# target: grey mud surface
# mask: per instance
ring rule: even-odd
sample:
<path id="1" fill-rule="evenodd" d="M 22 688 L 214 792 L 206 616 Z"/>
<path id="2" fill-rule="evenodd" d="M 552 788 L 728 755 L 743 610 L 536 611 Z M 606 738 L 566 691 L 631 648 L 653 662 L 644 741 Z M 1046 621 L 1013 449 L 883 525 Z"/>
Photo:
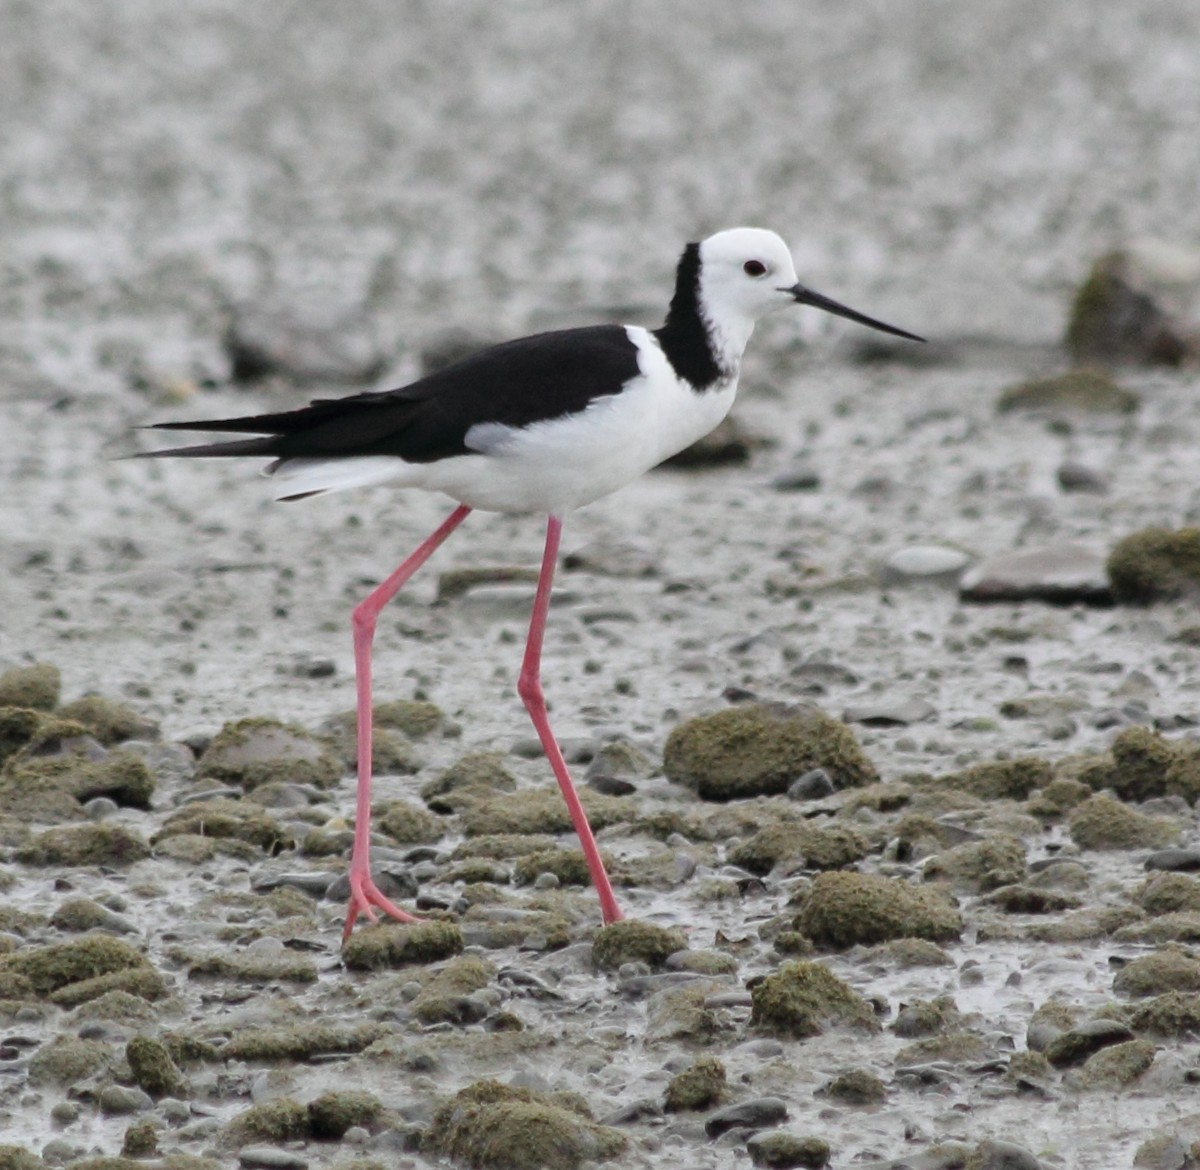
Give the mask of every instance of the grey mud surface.
<path id="1" fill-rule="evenodd" d="M 590 549 L 615 572 L 561 572 L 543 671 L 560 739 L 629 736 L 656 756 L 679 719 L 721 707 L 726 687 L 798 701 L 797 663 L 826 661 L 846 671 L 817 701 L 833 715 L 863 700 L 924 698 L 936 714 L 915 726 L 855 730 L 885 779 L 1012 755 L 1100 751 L 1112 737 L 1092 716 L 1133 699 L 1164 722 L 1196 718 L 1200 664 L 1174 634 L 1197 621 L 1194 608 L 964 607 L 952 588 L 879 586 L 877 564 L 905 544 L 948 543 L 977 556 L 1072 542 L 1103 552 L 1128 531 L 1200 521 L 1200 384 L 1194 370 L 1122 374 L 1143 404 L 1134 416 L 1073 418 L 1068 427 L 994 409 L 998 391 L 1022 377 L 1066 368 L 1059 345 L 1071 292 L 1097 254 L 1131 237 L 1200 241 L 1194 101 L 1198 62 L 1194 0 L 1104 6 L 1081 2 L 634 4 L 189 4 L 1 0 L 0 28 L 0 667 L 45 660 L 62 668 L 65 699 L 92 691 L 131 702 L 175 741 L 253 714 L 313 725 L 354 705 L 348 609 L 448 511 L 446 501 L 379 490 L 280 506 L 248 465 L 112 462 L 150 442 L 131 428 L 157 420 L 259 411 L 350 386 L 235 388 L 221 338 L 230 304 L 290 307 L 322 323 L 357 314 L 387 357 L 381 387 L 414 374 L 420 349 L 454 325 L 486 339 L 594 319 L 657 319 L 681 243 L 738 222 L 774 227 L 793 243 L 802 278 L 830 295 L 947 344 L 929 364 L 855 363 L 856 331 L 814 314 L 770 320 L 753 340 L 735 417 L 771 442 L 742 467 L 659 472 L 568 519 L 564 551 Z M 890 1084 L 901 1039 L 829 1033 L 768 1058 L 752 1045 L 746 1008 L 734 1006 L 716 1046 L 737 1096 L 782 1095 L 793 1131 L 826 1139 L 837 1167 L 912 1156 L 940 1141 L 1014 1140 L 1057 1167 L 1123 1167 L 1151 1134 L 1197 1138 L 1193 1041 L 1166 1041 L 1149 1076 L 1120 1092 L 1055 1085 L 1049 1099 L 992 1091 L 990 1078 L 960 1065 L 935 1091 L 892 1084 L 885 1103 L 863 1111 L 813 1095 L 844 1067 L 869 1068 Z M 647 1044 L 645 1004 L 590 967 L 581 948 L 490 956 L 555 982 L 566 1006 L 522 1001 L 527 1027 L 555 1042 L 503 1061 L 446 1056 L 435 1076 L 374 1072 L 370 1062 L 239 1071 L 238 1096 L 214 1083 L 202 1106 L 221 1121 L 277 1090 L 305 1100 L 332 1084 L 364 1088 L 415 1118 L 432 1098 L 489 1075 L 581 1091 L 598 1117 L 660 1092 L 693 1054 L 685 1043 Z M 462 726 L 462 737 L 423 744 L 421 775 L 380 779 L 379 798 L 406 796 L 467 750 L 520 748 L 532 734 L 514 690 L 530 590 L 495 586 L 435 608 L 437 572 L 454 567 L 538 563 L 539 520 L 475 515 L 384 617 L 376 647 L 378 697 L 429 696 Z M 1111 962 L 1146 950 L 1109 939 L 1072 944 L 980 940 L 970 927 L 945 968 L 882 969 L 852 952 L 827 959 L 839 976 L 890 1006 L 950 994 L 998 1054 L 1022 1049 L 1031 1012 L 1054 996 L 1089 1010 L 1113 999 Z M 245 891 L 262 870 L 304 865 L 299 858 L 193 867 L 153 858 L 124 873 L 54 872 L 11 864 L 7 902 L 46 915 L 62 900 L 55 876 L 94 896 L 121 893 L 156 964 L 172 937 L 216 946 L 212 891 Z M 785 906 L 789 885 L 771 879 L 739 901 L 700 901 L 692 886 L 620 892 L 630 914 L 687 928 L 692 949 L 743 938 L 733 991 L 780 961 L 755 928 Z M 0 1140 L 117 1154 L 128 1120 L 87 1109 L 63 1130 L 50 1123 L 54 1092 L 0 1085 Z M 627 1166 L 749 1166 L 744 1140 L 708 1141 L 698 1120 L 630 1124 Z M 370 979 L 338 968 L 339 907 L 320 904 L 320 982 L 294 996 L 306 1012 L 353 1020 L 371 1004 Z M 1089 904 L 1120 903 L 1141 880 L 1145 852 L 1083 852 Z M 278 987 L 234 1006 L 178 974 L 175 1023 L 269 1017 Z M 1069 698 L 1069 721 L 1003 720 L 1000 704 L 1033 693 Z M 148 837 L 190 788 L 185 776 L 161 776 L 153 812 L 118 815 Z M 1068 458 L 1108 476 L 1108 495 L 1061 493 L 1054 472 Z M 689 807 L 692 798 L 655 779 L 638 794 L 648 807 Z M 817 491 L 776 491 L 771 480 L 803 464 L 819 476 Z M 313 1142 L 302 1156 L 315 1167 L 350 1161 L 352 1149 Z M 542 761 L 511 756 L 522 786 L 551 782 Z M 1030 861 L 1069 843 L 1059 829 L 1025 840 Z M 603 847 L 633 857 L 644 842 L 610 830 Z M 308 678 L 295 664 L 331 658 L 333 677 Z M 575 942 L 586 943 L 592 900 L 583 890 Z M 330 803 L 349 817 L 354 796 L 348 776 Z M 72 1029 L 61 1015 L 39 1037 Z"/>

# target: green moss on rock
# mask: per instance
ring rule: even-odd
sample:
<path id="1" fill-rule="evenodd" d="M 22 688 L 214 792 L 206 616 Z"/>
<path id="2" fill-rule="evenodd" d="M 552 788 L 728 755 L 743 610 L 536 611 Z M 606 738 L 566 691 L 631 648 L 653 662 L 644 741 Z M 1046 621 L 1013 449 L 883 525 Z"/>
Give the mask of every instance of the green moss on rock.
<path id="1" fill-rule="evenodd" d="M 669 1112 L 692 1111 L 702 1111 L 722 1102 L 727 1097 L 727 1076 L 724 1064 L 714 1057 L 701 1057 L 685 1070 L 672 1078 L 665 1091 L 664 1108 Z"/>
<path id="2" fill-rule="evenodd" d="M 465 755 L 421 788 L 421 796 L 431 810 L 439 814 L 456 813 L 468 805 L 494 797 L 497 793 L 514 792 L 518 786 L 516 780 L 505 766 L 503 756 L 496 752 L 473 752 Z"/>
<path id="3" fill-rule="evenodd" d="M 1121 387 L 1107 374 L 1092 369 L 1076 369 L 1061 375 L 1032 379 L 1009 387 L 1002 391 L 996 406 L 1000 412 L 1021 411 L 1080 411 L 1092 413 L 1131 413 L 1139 407 L 1140 401 L 1137 395 Z"/>
<path id="4" fill-rule="evenodd" d="M 1140 1004 L 1130 1015 L 1130 1025 L 1137 1032 L 1170 1039 L 1183 1040 L 1195 1035 L 1200 1029 L 1200 993 L 1181 991 L 1169 991 Z"/>
<path id="5" fill-rule="evenodd" d="M 1148 879 L 1136 896 L 1143 910 L 1149 915 L 1160 915 L 1184 911 L 1200 912 L 1200 880 L 1185 873 L 1161 872 Z"/>
<path id="6" fill-rule="evenodd" d="M 1170 991 L 1200 992 L 1200 961 L 1189 952 L 1181 948 L 1169 946 L 1153 953 L 1135 958 L 1119 970 L 1113 980 L 1113 989 L 1120 994 L 1137 997 L 1151 996 Z"/>
<path id="7" fill-rule="evenodd" d="M 99 1041 L 69 1036 L 57 1036 L 50 1043 L 39 1048 L 31 1058 L 28 1069 L 28 1079 L 31 1085 L 68 1087 L 107 1068 L 114 1057 L 109 1046 Z"/>
<path id="8" fill-rule="evenodd" d="M 975 891 L 984 891 L 1021 883 L 1026 875 L 1025 848 L 1018 838 L 999 833 L 979 842 L 971 842 L 956 846 L 931 858 L 924 868 L 925 878 L 947 880 Z"/>
<path id="9" fill-rule="evenodd" d="M 961 771 L 936 777 L 931 783 L 937 786 L 948 787 L 989 801 L 1006 799 L 1024 800 L 1033 792 L 1049 783 L 1054 777 L 1052 765 L 1046 760 L 1036 757 L 1022 757 L 1017 759 L 990 761 L 974 765 Z"/>
<path id="10" fill-rule="evenodd" d="M 524 1089 L 513 1089 L 493 1081 L 482 1081 L 465 1088 L 437 1111 L 427 1136 L 427 1144 L 435 1151 L 478 1170 L 573 1170 L 588 1161 L 616 1158 L 626 1150 L 627 1140 L 616 1130 L 593 1123 L 582 1102 L 566 1099 L 564 1094 L 542 1094 Z"/>
<path id="11" fill-rule="evenodd" d="M 143 955 L 127 943 L 106 935 L 96 934 L 67 942 L 27 948 L 0 958 L 0 975 L 9 973 L 25 979 L 36 994 L 46 996 L 67 987 L 107 975 L 135 971 L 153 970 Z"/>
<path id="12" fill-rule="evenodd" d="M 50 829 L 38 834 L 16 852 L 18 860 L 31 865 L 81 866 L 98 865 L 117 867 L 130 865 L 150 857 L 150 847 L 141 835 L 117 823 L 89 823 Z"/>
<path id="13" fill-rule="evenodd" d="M 302 1140 L 310 1136 L 309 1112 L 306 1106 L 290 1098 L 281 1097 L 254 1106 L 240 1114 L 227 1125 L 222 1136 L 222 1143 L 229 1148 L 237 1148 L 259 1142 Z"/>
<path id="14" fill-rule="evenodd" d="M 0 806 L 11 814 L 39 820 L 76 819 L 82 815 L 82 805 L 92 799 L 104 796 L 125 807 L 148 809 L 155 786 L 153 777 L 144 760 L 132 752 L 116 750 L 97 760 L 86 757 L 86 743 L 92 741 L 64 733 L 46 754 L 37 754 L 40 748 L 36 739 L 9 758 L 0 777 Z M 53 741 L 61 729 L 73 730 L 77 724 L 43 724 L 42 728 Z"/>
<path id="15" fill-rule="evenodd" d="M 129 705 L 98 695 L 87 695 L 60 708 L 58 712 L 59 717 L 77 722 L 88 728 L 100 743 L 109 746 L 133 739 L 159 739 L 158 725 L 144 717 Z"/>
<path id="16" fill-rule="evenodd" d="M 126 1043 L 125 1056 L 136 1083 L 153 1098 L 166 1096 L 182 1097 L 187 1095 L 187 1082 L 174 1062 L 167 1046 L 160 1039 L 139 1033 Z"/>
<path id="17" fill-rule="evenodd" d="M 375 811 L 374 826 L 400 844 L 420 844 L 437 842 L 444 835 L 446 828 L 445 822 L 424 809 L 404 801 L 397 800 L 381 804 Z"/>
<path id="18" fill-rule="evenodd" d="M 300 727 L 265 718 L 246 718 L 226 724 L 214 738 L 200 759 L 197 772 L 199 777 L 210 777 L 224 784 L 238 786 L 249 791 L 263 784 L 277 780 L 326 788 L 336 786 L 344 771 L 343 764 L 320 738 Z"/>
<path id="19" fill-rule="evenodd" d="M 736 706 L 682 723 L 670 733 L 664 751 L 663 767 L 669 779 L 693 789 L 704 799 L 722 801 L 783 792 L 794 779 L 813 769 L 824 768 L 838 788 L 860 787 L 878 780 L 877 772 L 845 725 L 812 708 L 753 703 Z"/>
<path id="20" fill-rule="evenodd" d="M 751 1024 L 760 1031 L 786 1038 L 802 1039 L 821 1034 L 829 1025 L 842 1024 L 873 1032 L 879 1030 L 879 1024 L 869 1004 L 847 984 L 835 976 L 822 965 L 814 962 L 790 961 L 751 987 L 752 1005 Z"/>
<path id="21" fill-rule="evenodd" d="M 855 1106 L 862 1106 L 879 1104 L 886 1100 L 887 1092 L 884 1082 L 867 1069 L 851 1069 L 835 1077 L 826 1087 L 825 1092 L 828 1097 L 843 1104 Z"/>
<path id="22" fill-rule="evenodd" d="M 834 872 L 817 875 L 797 919 L 797 928 L 820 946 L 843 948 L 859 944 L 875 944 L 899 937 L 923 938 L 935 942 L 958 939 L 963 927 L 961 915 L 948 901 L 934 891 L 913 886 L 899 879 L 848 872 Z"/>
<path id="23" fill-rule="evenodd" d="M 10 668 L 0 674 L 0 707 L 13 707 L 44 711 L 52 711 L 57 707 L 61 689 L 61 673 L 53 664 L 39 663 L 28 666 Z"/>
<path id="24" fill-rule="evenodd" d="M 1147 605 L 1157 601 L 1197 596 L 1200 592 L 1200 527 L 1189 527 L 1176 530 L 1151 527 L 1129 535 L 1115 545 L 1108 558 L 1107 569 L 1114 597 L 1119 603 Z"/>
<path id="25" fill-rule="evenodd" d="M 517 861 L 513 870 L 513 878 L 520 884 L 532 883 L 543 873 L 552 873 L 562 885 L 587 886 L 591 879 L 586 860 L 581 849 L 553 848 L 523 855 Z M 607 856 L 605 862 L 611 879 L 618 880 Z"/>
<path id="26" fill-rule="evenodd" d="M 464 943 L 461 930 L 457 924 L 443 921 L 427 921 L 408 924 L 384 924 L 359 930 L 343 945 L 342 958 L 348 970 L 375 970 L 436 962 L 462 952 Z"/>
<path id="27" fill-rule="evenodd" d="M 627 919 L 599 928 L 594 937 L 592 947 L 592 960 L 600 970 L 615 970 L 626 962 L 643 962 L 659 968 L 670 954 L 686 949 L 687 943 L 683 932 L 632 919 Z"/>
<path id="28" fill-rule="evenodd" d="M 1161 847 L 1176 841 L 1181 830 L 1174 822 L 1165 818 L 1142 814 L 1105 795 L 1097 795 L 1078 807 L 1069 818 L 1070 833 L 1075 844 L 1084 849 L 1105 850 L 1120 850 Z"/>
<path id="29" fill-rule="evenodd" d="M 179 835 L 192 835 L 217 839 L 239 840 L 254 845 L 272 855 L 295 845 L 290 833 L 263 809 L 253 804 L 222 798 L 214 798 L 188 804 L 168 818 L 163 827 L 151 840 L 154 845 L 167 838 Z"/>
<path id="30" fill-rule="evenodd" d="M 378 1098 L 369 1092 L 350 1090 L 328 1091 L 309 1103 L 307 1107 L 310 1133 L 313 1138 L 325 1140 L 340 1140 L 351 1127 L 359 1127 L 369 1130 L 376 1125 L 383 1115 L 383 1107 Z"/>
<path id="31" fill-rule="evenodd" d="M 461 825 L 467 836 L 519 834 L 562 834 L 572 832 L 574 827 L 560 793 L 556 788 L 516 792 L 499 797 L 492 797 L 469 805 L 461 811 Z M 635 819 L 637 811 L 635 802 L 627 798 L 609 797 L 585 788 L 579 794 L 592 828 L 597 831 L 610 825 Z"/>
<path id="32" fill-rule="evenodd" d="M 19 1146 L 8 1144 L 0 1144 L 0 1170 L 45 1170 L 46 1164 L 41 1158 Z"/>
<path id="33" fill-rule="evenodd" d="M 1074 1075 L 1080 1087 L 1091 1089 L 1121 1089 L 1129 1086 L 1149 1070 L 1154 1061 L 1156 1046 L 1150 1041 L 1138 1039 L 1103 1049 L 1090 1057 L 1084 1066 Z"/>
<path id="34" fill-rule="evenodd" d="M 860 860 L 870 852 L 870 843 L 861 833 L 849 826 L 839 824 L 817 825 L 806 822 L 780 822 L 765 827 L 732 851 L 729 856 L 730 862 L 760 876 L 766 875 L 779 863 L 822 870 L 843 868 Z"/>

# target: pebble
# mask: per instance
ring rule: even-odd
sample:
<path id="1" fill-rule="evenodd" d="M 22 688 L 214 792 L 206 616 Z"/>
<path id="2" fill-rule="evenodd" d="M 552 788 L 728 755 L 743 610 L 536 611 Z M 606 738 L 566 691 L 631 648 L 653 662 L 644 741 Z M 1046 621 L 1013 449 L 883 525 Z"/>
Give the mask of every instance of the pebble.
<path id="1" fill-rule="evenodd" d="M 1144 868 L 1148 870 L 1161 870 L 1179 872 L 1189 872 L 1200 871 L 1200 849 L 1186 848 L 1171 848 L 1154 852 L 1144 861 Z"/>
<path id="2" fill-rule="evenodd" d="M 249 1170 L 256 1167 L 260 1170 L 306 1170 L 309 1164 L 307 1160 L 294 1151 L 285 1150 L 270 1146 L 246 1146 L 238 1154 L 238 1163 Z"/>
<path id="3" fill-rule="evenodd" d="M 820 799 L 832 795 L 836 790 L 833 780 L 823 768 L 816 768 L 804 773 L 790 784 L 787 790 L 787 796 L 793 800 L 811 800 Z"/>
<path id="4" fill-rule="evenodd" d="M 971 1170 L 1045 1170 L 1042 1161 L 1024 1147 L 1005 1141 L 989 1140 L 979 1144 L 970 1160 Z"/>
<path id="5" fill-rule="evenodd" d="M 896 585 L 913 582 L 930 582 L 954 584 L 971 561 L 970 555 L 960 549 L 937 545 L 910 545 L 899 549 L 888 556 L 879 568 L 879 578 L 882 585 Z"/>
<path id="6" fill-rule="evenodd" d="M 816 469 L 806 464 L 799 464 L 778 474 L 771 479 L 770 485 L 774 490 L 782 492 L 800 492 L 815 491 L 820 488 L 821 484 L 820 476 Z"/>
<path id="7" fill-rule="evenodd" d="M 386 897 L 393 900 L 414 898 L 418 892 L 418 883 L 408 870 L 386 869 L 380 866 L 372 865 L 371 873 L 379 890 Z M 346 901 L 350 895 L 350 883 L 348 873 L 343 873 L 330 882 L 323 893 L 326 900 L 335 902 Z"/>
<path id="8" fill-rule="evenodd" d="M 1045 1047 L 1044 1054 L 1051 1064 L 1061 1068 L 1081 1064 L 1090 1056 L 1104 1047 L 1127 1042 L 1135 1038 L 1133 1031 L 1126 1025 L 1116 1020 L 1096 1019 L 1084 1022 L 1056 1036 Z"/>
<path id="9" fill-rule="evenodd" d="M 1084 464 L 1068 461 L 1059 466 L 1056 473 L 1058 483 L 1064 492 L 1077 493 L 1106 494 L 1109 489 L 1108 477 Z"/>
<path id="10" fill-rule="evenodd" d="M 1015 602 L 1037 600 L 1066 605 L 1079 602 L 1092 605 L 1111 605 L 1113 600 L 1107 574 L 1105 554 L 1079 545 L 1065 544 L 1054 548 L 1008 552 L 990 558 L 968 570 L 960 580 L 960 598 L 965 601 L 986 602 Z"/>
<path id="11" fill-rule="evenodd" d="M 150 1096 L 140 1089 L 118 1085 L 109 1085 L 101 1089 L 98 1096 L 98 1103 L 102 1113 L 110 1115 L 124 1115 L 142 1112 L 153 1108 L 153 1102 Z"/>
<path id="12" fill-rule="evenodd" d="M 936 715 L 936 708 L 926 700 L 915 698 L 896 700 L 882 700 L 875 702 L 851 705 L 844 708 L 843 717 L 844 721 L 861 723 L 872 726 L 902 726 L 924 721 Z"/>
<path id="13" fill-rule="evenodd" d="M 719 1109 L 709 1115 L 705 1123 L 705 1132 L 712 1139 L 732 1129 L 761 1129 L 776 1125 L 788 1119 L 787 1104 L 777 1097 L 761 1097 L 751 1099 Z"/>

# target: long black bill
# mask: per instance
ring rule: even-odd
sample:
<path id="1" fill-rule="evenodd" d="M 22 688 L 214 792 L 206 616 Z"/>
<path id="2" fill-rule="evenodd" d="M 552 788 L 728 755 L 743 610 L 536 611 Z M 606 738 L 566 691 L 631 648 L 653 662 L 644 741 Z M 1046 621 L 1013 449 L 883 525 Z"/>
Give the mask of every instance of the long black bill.
<path id="1" fill-rule="evenodd" d="M 845 318 L 879 331 L 923 343 L 926 339 L 915 334 L 864 315 L 826 296 L 798 283 L 785 290 L 791 293 L 798 303 L 813 306 L 835 315 Z"/>

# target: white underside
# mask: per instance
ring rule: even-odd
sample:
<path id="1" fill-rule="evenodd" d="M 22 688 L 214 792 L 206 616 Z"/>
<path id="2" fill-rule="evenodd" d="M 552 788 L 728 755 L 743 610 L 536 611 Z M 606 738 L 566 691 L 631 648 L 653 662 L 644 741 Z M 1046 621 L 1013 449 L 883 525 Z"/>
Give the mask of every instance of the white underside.
<path id="1" fill-rule="evenodd" d="M 584 412 L 518 429 L 487 423 L 468 432 L 466 444 L 479 452 L 426 464 L 410 463 L 396 457 L 301 458 L 284 461 L 272 474 L 278 498 L 387 483 L 441 492 L 468 506 L 486 511 L 564 513 L 607 495 L 707 434 L 727 415 L 736 394 L 736 377 L 700 393 L 680 382 L 652 335 L 639 327 L 627 327 L 631 340 L 638 346 L 641 374 L 615 395 L 594 401 Z"/>

